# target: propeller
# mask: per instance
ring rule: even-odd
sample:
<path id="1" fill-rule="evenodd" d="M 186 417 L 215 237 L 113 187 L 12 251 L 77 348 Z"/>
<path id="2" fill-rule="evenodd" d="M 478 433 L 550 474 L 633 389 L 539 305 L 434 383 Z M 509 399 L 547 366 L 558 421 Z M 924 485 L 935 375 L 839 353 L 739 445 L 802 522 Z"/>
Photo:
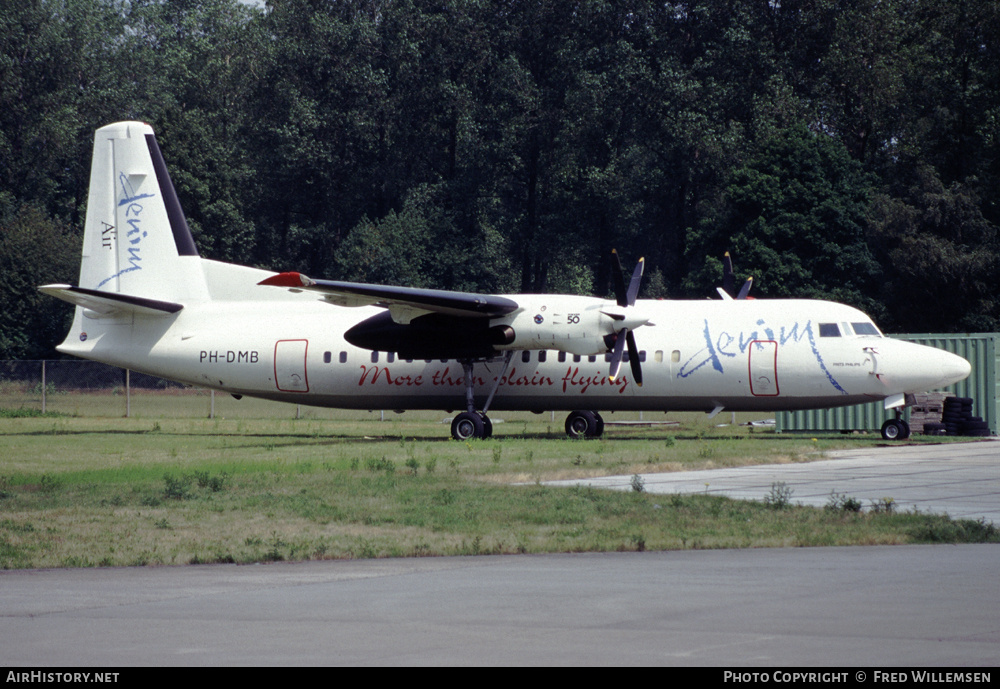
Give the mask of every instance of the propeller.
<path id="1" fill-rule="evenodd" d="M 627 315 L 624 310 L 635 305 L 644 268 L 644 258 L 640 258 L 626 289 L 621 262 L 616 250 L 612 250 L 612 274 L 617 305 L 623 309 L 620 313 L 604 313 L 615 321 L 621 323 L 621 327 L 616 330 L 609 373 L 610 380 L 614 381 L 618 375 L 626 345 L 629 353 L 629 359 L 634 381 L 638 386 L 642 386 L 642 375 L 638 350 L 633 333 L 635 328 L 648 323 L 648 319 L 638 315 Z"/>
<path id="2" fill-rule="evenodd" d="M 749 277 L 744 283 L 738 293 L 734 296 L 735 277 L 732 260 L 729 252 L 727 251 L 724 256 L 724 270 L 722 290 L 726 293 L 723 297 L 730 298 L 734 298 L 738 300 L 746 299 L 752 286 L 753 278 Z"/>

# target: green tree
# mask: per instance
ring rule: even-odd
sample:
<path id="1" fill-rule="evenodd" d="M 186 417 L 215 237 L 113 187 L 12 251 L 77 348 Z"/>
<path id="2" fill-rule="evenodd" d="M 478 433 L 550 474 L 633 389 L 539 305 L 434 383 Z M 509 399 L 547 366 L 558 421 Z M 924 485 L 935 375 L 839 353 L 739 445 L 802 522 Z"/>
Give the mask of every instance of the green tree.
<path id="1" fill-rule="evenodd" d="M 893 193 L 879 193 L 871 207 L 872 244 L 885 269 L 885 278 L 879 296 L 886 309 L 885 328 L 907 332 L 995 331 L 1000 327 L 1000 302 L 996 288 L 1000 281 L 1000 243 L 996 227 L 982 216 L 980 200 L 972 189 L 958 183 L 945 186 L 930 165 L 916 165 Z"/>
<path id="2" fill-rule="evenodd" d="M 827 298 L 849 302 L 869 310 L 877 310 L 866 296 L 880 272 L 865 242 L 866 214 L 871 181 L 841 143 L 826 134 L 817 134 L 800 126 L 768 141 L 743 166 L 733 171 L 719 198 L 707 205 L 704 219 L 690 237 L 689 246 L 692 262 L 702 261 L 701 268 L 688 279 L 688 288 L 706 295 L 722 282 L 719 259 L 728 249 L 743 273 L 753 275 L 756 296 Z"/>
<path id="3" fill-rule="evenodd" d="M 144 76 L 135 82 L 142 102 L 135 116 L 153 124 L 194 237 L 201 251 L 214 259 L 243 263 L 251 262 L 255 243 L 255 227 L 248 217 L 261 186 L 244 136 L 254 113 L 249 109 L 251 85 L 258 76 L 257 55 L 265 45 L 260 12 L 232 0 L 177 0 L 165 3 L 151 0 L 130 3 L 126 16 L 128 28 L 123 37 L 131 72 Z"/>
<path id="4" fill-rule="evenodd" d="M 43 212 L 26 204 L 15 212 L 0 216 L 0 359 L 19 359 L 50 358 L 56 355 L 53 347 L 61 341 L 69 327 L 73 308 L 37 291 L 39 285 L 66 282 L 78 273 L 81 242 L 65 224 L 51 219 Z"/>
<path id="5" fill-rule="evenodd" d="M 49 3 L 36 0 L 4 0 L 0 14 L 0 204 L 13 213 L 21 203 L 30 203 L 74 224 L 80 222 L 85 205 L 93 130 L 128 111 L 134 96 L 119 69 L 119 62 L 123 21 L 117 3 L 110 0 L 57 0 Z"/>
<path id="6" fill-rule="evenodd" d="M 315 274 L 332 264 L 337 246 L 362 217 L 380 218 L 392 207 L 380 192 L 388 181 L 384 169 L 386 133 L 386 75 L 376 62 L 382 49 L 378 32 L 381 3 L 370 0 L 354 0 L 332 3 L 292 0 L 272 5 L 261 22 L 269 48 L 260 55 L 260 73 L 251 97 L 257 108 L 251 128 L 258 169 L 264 178 L 262 193 L 252 209 L 257 220 L 256 261 L 261 264 L 303 269 Z"/>

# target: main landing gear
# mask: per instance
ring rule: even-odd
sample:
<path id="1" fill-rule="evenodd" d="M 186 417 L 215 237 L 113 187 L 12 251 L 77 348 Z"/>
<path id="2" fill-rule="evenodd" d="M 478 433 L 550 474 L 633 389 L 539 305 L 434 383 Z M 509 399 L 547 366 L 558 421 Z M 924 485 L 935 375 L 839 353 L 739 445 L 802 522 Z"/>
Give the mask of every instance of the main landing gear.
<path id="1" fill-rule="evenodd" d="M 512 359 L 513 351 L 507 351 L 505 355 L 503 367 L 492 388 L 482 411 L 476 410 L 474 399 L 473 360 L 462 360 L 465 381 L 467 410 L 456 415 L 452 422 L 451 429 L 452 437 L 457 440 L 485 439 L 492 436 L 493 426 L 487 415 L 487 411 L 504 376 Z M 579 410 L 569 413 L 565 425 L 566 434 L 571 438 L 599 438 L 604 432 L 604 421 L 600 413 L 588 410 Z"/>
<path id="2" fill-rule="evenodd" d="M 451 432 L 454 439 L 464 441 L 475 438 L 484 439 L 491 437 L 493 429 L 492 423 L 486 414 L 498 388 L 511 362 L 513 355 L 513 350 L 505 352 L 503 368 L 495 381 L 482 411 L 476 411 L 475 406 L 474 395 L 473 360 L 462 360 L 465 381 L 467 410 L 457 415 L 453 420 L 451 427 Z"/>
<path id="3" fill-rule="evenodd" d="M 451 429 L 452 437 L 457 440 L 484 439 L 491 437 L 493 430 L 492 423 L 484 411 L 467 411 L 459 414 L 453 419 Z M 566 434 L 572 439 L 589 438 L 598 438 L 602 436 L 604 429 L 604 421 L 600 413 L 588 410 L 572 411 L 568 416 L 565 423 Z"/>

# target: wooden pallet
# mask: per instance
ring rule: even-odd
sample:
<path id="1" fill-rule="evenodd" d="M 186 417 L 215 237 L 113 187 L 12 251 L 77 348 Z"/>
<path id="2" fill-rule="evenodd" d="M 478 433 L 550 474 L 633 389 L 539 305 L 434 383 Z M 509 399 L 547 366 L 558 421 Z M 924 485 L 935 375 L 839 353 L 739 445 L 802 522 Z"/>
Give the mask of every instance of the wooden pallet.
<path id="1" fill-rule="evenodd" d="M 914 402 L 910 407 L 910 416 L 909 423 L 912 434 L 923 434 L 925 423 L 941 423 L 942 417 L 944 400 L 954 394 L 950 393 L 937 392 L 914 394 Z"/>

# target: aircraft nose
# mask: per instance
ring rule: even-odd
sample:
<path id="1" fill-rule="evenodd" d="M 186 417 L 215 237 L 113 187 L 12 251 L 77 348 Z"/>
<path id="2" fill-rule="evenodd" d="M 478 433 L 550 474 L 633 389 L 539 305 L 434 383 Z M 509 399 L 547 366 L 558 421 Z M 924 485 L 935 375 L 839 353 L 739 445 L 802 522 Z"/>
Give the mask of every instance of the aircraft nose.
<path id="1" fill-rule="evenodd" d="M 883 349 L 885 366 L 884 371 L 887 375 L 885 379 L 893 382 L 900 392 L 922 392 L 943 388 L 963 380 L 971 374 L 971 364 L 962 357 L 942 349 L 926 345 L 896 340 L 893 346 Z"/>
<path id="2" fill-rule="evenodd" d="M 935 387 L 944 387 L 963 380 L 969 376 L 971 372 L 971 363 L 964 358 L 950 352 L 940 351 L 939 365 L 941 378 L 941 382 Z"/>

